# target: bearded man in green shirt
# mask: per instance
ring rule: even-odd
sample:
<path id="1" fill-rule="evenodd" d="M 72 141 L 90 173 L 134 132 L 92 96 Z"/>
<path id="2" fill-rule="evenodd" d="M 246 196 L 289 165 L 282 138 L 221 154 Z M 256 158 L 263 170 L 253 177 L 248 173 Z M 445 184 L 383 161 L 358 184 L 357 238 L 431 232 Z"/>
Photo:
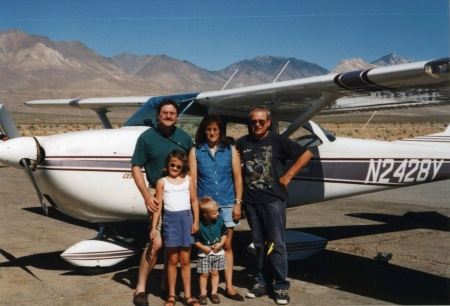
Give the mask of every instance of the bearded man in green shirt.
<path id="1" fill-rule="evenodd" d="M 156 181 L 163 176 L 164 163 L 169 153 L 174 150 L 181 150 L 187 154 L 193 146 L 192 138 L 183 130 L 175 126 L 178 120 L 179 108 L 178 104 L 172 99 L 164 99 L 158 106 L 158 123 L 154 128 L 150 128 L 141 134 L 137 141 L 135 150 L 131 161 L 133 178 L 143 198 L 150 217 L 150 225 L 152 214 L 159 210 L 158 201 L 154 196 Z M 138 306 L 148 306 L 148 296 L 145 290 L 148 277 L 156 262 L 159 251 L 162 247 L 162 239 L 159 231 L 146 247 L 142 255 L 139 268 L 139 274 L 137 286 L 134 294 L 133 303 Z M 147 184 L 142 173 L 143 166 L 145 168 Z M 163 283 L 162 290 L 166 290 Z M 160 231 L 160 224 L 158 228 Z"/>

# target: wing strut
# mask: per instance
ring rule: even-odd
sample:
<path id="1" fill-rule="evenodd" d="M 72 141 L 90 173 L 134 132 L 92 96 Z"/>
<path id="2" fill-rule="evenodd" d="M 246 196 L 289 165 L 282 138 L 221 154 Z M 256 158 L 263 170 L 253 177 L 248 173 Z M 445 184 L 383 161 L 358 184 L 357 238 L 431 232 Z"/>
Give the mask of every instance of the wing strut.
<path id="1" fill-rule="evenodd" d="M 295 120 L 284 130 L 280 133 L 288 137 L 296 131 L 319 112 L 330 103 L 336 100 L 336 96 L 328 92 L 322 92 L 322 98 L 316 102 L 309 108 L 307 112 L 304 113 Z"/>
<path id="2" fill-rule="evenodd" d="M 112 126 L 107 116 L 106 115 L 108 111 L 106 110 L 108 109 L 96 109 L 93 111 L 95 111 L 102 123 L 105 129 L 112 129 Z"/>

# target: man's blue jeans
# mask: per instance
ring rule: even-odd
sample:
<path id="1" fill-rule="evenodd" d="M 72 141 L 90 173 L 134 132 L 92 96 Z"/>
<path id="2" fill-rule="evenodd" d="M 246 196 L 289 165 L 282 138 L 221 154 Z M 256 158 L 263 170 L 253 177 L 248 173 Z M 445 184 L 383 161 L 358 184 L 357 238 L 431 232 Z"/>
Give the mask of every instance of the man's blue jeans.
<path id="1" fill-rule="evenodd" d="M 286 212 L 286 204 L 285 200 L 279 200 L 275 202 L 260 204 L 246 204 L 246 208 L 248 216 L 248 221 L 251 229 L 253 242 L 255 247 L 257 259 L 257 269 L 256 282 L 263 286 L 271 286 L 273 281 L 273 290 L 285 289 L 289 289 L 291 283 L 286 280 L 287 276 L 288 268 L 287 256 L 285 242 Z M 267 253 L 272 242 L 273 248 L 269 255 Z"/>

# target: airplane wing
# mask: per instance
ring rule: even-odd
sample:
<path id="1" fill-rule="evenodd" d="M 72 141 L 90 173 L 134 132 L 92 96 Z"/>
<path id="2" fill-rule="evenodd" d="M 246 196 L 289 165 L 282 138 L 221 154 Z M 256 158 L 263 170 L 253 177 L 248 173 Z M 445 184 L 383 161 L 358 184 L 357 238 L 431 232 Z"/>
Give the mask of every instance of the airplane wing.
<path id="1" fill-rule="evenodd" d="M 214 110 L 232 113 L 248 113 L 249 108 L 255 105 L 265 104 L 271 108 L 279 120 L 292 121 L 296 119 L 305 122 L 321 111 L 328 108 L 336 110 L 361 109 L 391 105 L 404 105 L 418 103 L 449 103 L 450 57 L 437 60 L 420 62 L 334 74 L 254 86 L 202 93 L 197 96 L 197 102 Z M 345 103 L 336 103 L 339 98 L 346 98 Z"/>
<path id="2" fill-rule="evenodd" d="M 395 106 L 405 106 L 434 103 L 449 103 L 450 57 L 436 60 L 427 61 L 333 74 L 259 85 L 216 91 L 165 96 L 121 97 L 109 98 L 67 99 L 53 100 L 38 100 L 26 102 L 26 105 L 36 107 L 60 106 L 92 109 L 97 113 L 106 128 L 111 128 L 105 114 L 112 108 L 122 108 L 139 107 L 145 104 L 150 104 L 154 106 L 165 97 L 173 98 L 179 102 L 183 102 L 183 114 L 203 115 L 207 106 L 210 113 L 219 111 L 224 114 L 232 114 L 246 116 L 252 106 L 265 104 L 270 107 L 278 120 L 295 121 L 297 125 L 304 123 L 320 112 L 334 111 L 365 110 Z"/>
<path id="3" fill-rule="evenodd" d="M 155 110 L 160 101 L 166 98 L 171 98 L 178 102 L 182 108 L 183 111 L 191 105 L 198 93 L 189 93 L 185 94 L 182 94 L 166 96 L 146 96 L 112 97 L 87 98 L 71 99 L 58 99 L 38 100 L 28 101 L 24 104 L 28 106 L 41 108 L 54 107 L 60 107 L 65 108 L 70 107 L 86 109 L 91 109 L 97 114 L 105 128 L 111 129 L 112 126 L 106 114 L 113 109 L 117 110 L 134 108 L 138 108 L 145 105 Z"/>
<path id="4" fill-rule="evenodd" d="M 54 107 L 60 107 L 67 108 L 68 106 L 78 108 L 91 109 L 97 114 L 104 127 L 108 129 L 112 129 L 112 125 L 106 115 L 110 110 L 112 108 L 120 108 L 124 109 L 129 108 L 136 108 L 142 106 L 152 98 L 151 96 L 137 96 L 135 97 L 119 97 L 95 98 L 73 99 L 58 99 L 38 100 L 28 101 L 24 104 L 28 106 L 41 108 Z"/>

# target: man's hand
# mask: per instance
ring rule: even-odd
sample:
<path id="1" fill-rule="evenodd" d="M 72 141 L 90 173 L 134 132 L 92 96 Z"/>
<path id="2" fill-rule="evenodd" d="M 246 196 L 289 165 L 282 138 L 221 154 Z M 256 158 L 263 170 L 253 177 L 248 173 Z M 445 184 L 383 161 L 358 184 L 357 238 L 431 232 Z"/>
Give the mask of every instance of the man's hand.
<path id="1" fill-rule="evenodd" d="M 150 195 L 150 194 L 143 200 L 145 200 L 145 204 L 147 208 L 147 209 L 150 213 L 154 213 L 159 211 L 159 204 L 157 199 L 156 198 L 156 197 Z"/>
<path id="2" fill-rule="evenodd" d="M 279 180 L 282 186 L 284 186 L 284 187 L 287 191 L 288 184 L 289 184 L 291 180 L 286 177 L 287 176 L 281 176 Z"/>
<path id="3" fill-rule="evenodd" d="M 295 177 L 308 163 L 309 161 L 313 156 L 312 152 L 308 150 L 306 150 L 295 162 L 287 172 L 281 177 L 280 176 L 279 182 L 285 187 L 286 191 L 289 183 L 290 183 L 291 179 Z"/>

